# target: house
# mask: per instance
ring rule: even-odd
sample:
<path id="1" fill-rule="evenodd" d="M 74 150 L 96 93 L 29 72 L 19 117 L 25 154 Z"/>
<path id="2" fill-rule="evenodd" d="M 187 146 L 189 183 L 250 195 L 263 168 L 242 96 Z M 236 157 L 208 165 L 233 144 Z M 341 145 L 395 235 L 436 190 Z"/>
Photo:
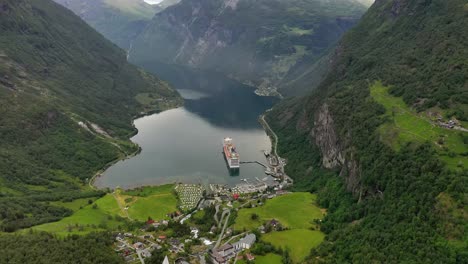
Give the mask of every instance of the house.
<path id="1" fill-rule="evenodd" d="M 258 227 L 258 229 L 262 234 L 265 233 L 265 226 L 261 225 L 263 226 Z"/>
<path id="2" fill-rule="evenodd" d="M 210 256 L 211 256 L 211 260 L 213 264 L 224 264 L 228 263 L 228 259 L 222 256 L 216 252 L 212 252 Z"/>
<path id="3" fill-rule="evenodd" d="M 151 252 L 147 249 L 145 249 L 141 251 L 141 254 L 143 258 L 148 258 L 152 256 Z"/>
<path id="4" fill-rule="evenodd" d="M 199 230 L 197 228 L 193 227 L 191 227 L 191 232 L 193 236 L 193 238 L 197 239 L 198 237 Z"/>
<path id="5" fill-rule="evenodd" d="M 245 249 L 250 249 L 255 242 L 256 241 L 256 237 L 255 234 L 249 234 L 237 242 L 233 244 L 234 250 L 237 251 L 241 251 Z"/>
<path id="6" fill-rule="evenodd" d="M 234 253 L 234 247 L 230 244 L 228 243 L 224 245 L 216 249 L 216 250 L 220 255 L 224 257 L 233 255 Z"/>
<path id="7" fill-rule="evenodd" d="M 164 259 L 162 264 L 170 264 L 168 259 L 167 254 Z"/>
<path id="8" fill-rule="evenodd" d="M 271 219 L 273 220 L 270 220 L 269 225 L 272 225 L 270 226 L 275 227 L 279 224 L 281 223 L 277 220 L 275 219 Z"/>
<path id="9" fill-rule="evenodd" d="M 144 247 L 144 244 L 140 242 L 136 242 L 138 243 L 133 244 L 133 246 L 135 249 L 139 249 Z"/>
<path id="10" fill-rule="evenodd" d="M 206 238 L 201 238 L 200 240 L 202 241 L 204 245 L 208 246 L 212 244 L 213 242 L 209 240 Z"/>

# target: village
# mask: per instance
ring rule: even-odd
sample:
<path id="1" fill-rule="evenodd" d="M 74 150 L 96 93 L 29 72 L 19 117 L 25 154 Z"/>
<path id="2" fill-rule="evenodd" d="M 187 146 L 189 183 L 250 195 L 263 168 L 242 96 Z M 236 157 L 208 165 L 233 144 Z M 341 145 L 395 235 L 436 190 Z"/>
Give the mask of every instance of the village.
<path id="1" fill-rule="evenodd" d="M 201 185 L 189 184 L 179 184 L 175 188 L 180 200 L 180 210 L 167 215 L 167 219 L 148 219 L 137 232 L 115 233 L 115 239 L 114 250 L 124 258 L 127 263 L 145 263 L 145 259 L 151 257 L 154 252 L 165 252 L 163 263 L 212 263 L 219 264 L 232 263 L 237 259 L 245 258 L 250 261 L 256 257 L 249 250 L 257 240 L 256 235 L 247 231 L 240 233 L 235 231 L 229 226 L 232 221 L 231 213 L 245 207 L 261 206 L 266 200 L 289 193 L 281 189 L 281 185 L 256 184 L 252 185 L 244 183 L 231 189 L 224 186 L 211 185 L 209 190 L 204 190 Z M 214 212 L 212 225 L 205 229 L 197 220 L 190 219 L 203 212 L 213 211 L 214 207 Z M 279 226 L 279 221 L 273 220 L 264 225 Z M 265 232 L 265 226 L 261 225 L 255 232 Z"/>
<path id="2" fill-rule="evenodd" d="M 210 184 L 206 187 L 199 184 L 177 184 L 174 189 L 179 202 L 179 210 L 166 215 L 165 219 L 148 219 L 137 232 L 116 233 L 114 249 L 129 263 L 145 263 L 145 259 L 149 258 L 156 252 L 165 256 L 161 263 L 167 264 L 172 263 L 210 263 L 219 264 L 234 263 L 241 258 L 251 262 L 256 256 L 249 251 L 257 240 L 257 234 L 265 233 L 266 228 L 270 230 L 280 226 L 279 221 L 272 219 L 259 226 L 254 230 L 235 231 L 231 226 L 238 211 L 243 208 L 250 208 L 263 205 L 265 201 L 289 193 L 283 189 L 291 186 L 294 182 L 283 172 L 286 161 L 276 155 L 265 151 L 265 155 L 268 165 L 255 161 L 265 168 L 266 177 L 251 182 L 243 178 L 240 183 L 232 187 L 226 185 Z"/>

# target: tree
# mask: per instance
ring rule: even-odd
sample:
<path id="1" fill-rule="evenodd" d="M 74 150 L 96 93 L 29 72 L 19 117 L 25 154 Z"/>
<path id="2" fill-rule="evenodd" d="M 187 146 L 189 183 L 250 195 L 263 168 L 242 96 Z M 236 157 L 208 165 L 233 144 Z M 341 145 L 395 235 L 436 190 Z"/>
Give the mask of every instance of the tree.
<path id="1" fill-rule="evenodd" d="M 254 221 L 258 220 L 259 216 L 257 215 L 259 214 L 253 213 L 251 215 L 251 220 L 255 220 Z"/>

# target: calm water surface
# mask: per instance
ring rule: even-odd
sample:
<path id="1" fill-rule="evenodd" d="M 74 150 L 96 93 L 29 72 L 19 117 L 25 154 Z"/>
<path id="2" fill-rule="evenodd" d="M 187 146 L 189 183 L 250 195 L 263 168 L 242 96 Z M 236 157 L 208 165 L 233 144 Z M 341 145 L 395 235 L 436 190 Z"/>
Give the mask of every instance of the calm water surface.
<path id="1" fill-rule="evenodd" d="M 273 105 L 275 98 L 261 97 L 255 95 L 252 88 L 219 76 L 214 77 L 210 74 L 185 74 L 179 71 L 171 71 L 166 69 L 166 72 L 159 70 L 153 70 L 178 89 L 185 100 L 185 106 L 135 120 L 135 125 L 140 132 L 130 140 L 142 146 L 141 154 L 126 160 L 118 162 L 97 179 L 95 185 L 99 187 L 114 187 L 130 188 L 139 186 L 179 182 L 188 183 L 200 183 L 204 184 L 213 183 L 234 185 L 241 182 L 241 179 L 263 179 L 265 176 L 263 168 L 255 164 L 242 164 L 238 175 L 232 175 L 227 168 L 222 152 L 222 141 L 225 136 L 233 137 L 242 161 L 266 161 L 262 150 L 270 150 L 271 144 L 266 134 L 258 122 L 258 116 Z"/>

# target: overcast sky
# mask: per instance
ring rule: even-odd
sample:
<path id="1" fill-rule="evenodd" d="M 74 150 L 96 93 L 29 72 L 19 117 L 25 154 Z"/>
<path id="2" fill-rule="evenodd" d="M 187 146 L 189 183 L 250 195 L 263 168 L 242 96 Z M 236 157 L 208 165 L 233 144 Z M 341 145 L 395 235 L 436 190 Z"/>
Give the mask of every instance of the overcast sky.
<path id="1" fill-rule="evenodd" d="M 150 4 L 156 4 L 162 2 L 162 0 L 143 0 L 146 2 Z"/>

